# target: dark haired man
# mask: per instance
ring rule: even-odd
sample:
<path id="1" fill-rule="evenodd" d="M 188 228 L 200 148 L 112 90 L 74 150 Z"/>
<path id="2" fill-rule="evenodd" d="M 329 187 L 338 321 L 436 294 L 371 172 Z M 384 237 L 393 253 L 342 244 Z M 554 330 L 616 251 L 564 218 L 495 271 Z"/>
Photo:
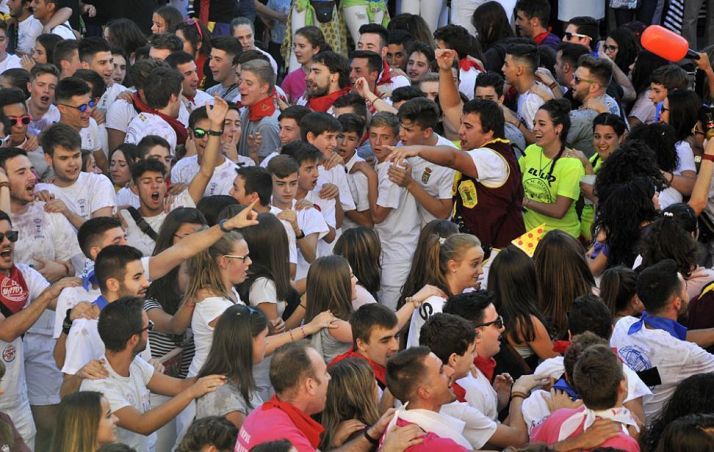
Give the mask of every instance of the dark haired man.
<path id="1" fill-rule="evenodd" d="M 477 60 L 469 55 L 473 37 L 468 32 L 464 27 L 454 24 L 450 24 L 435 30 L 434 35 L 437 45 L 437 49 L 441 50 L 450 49 L 455 51 L 458 58 L 458 83 L 459 89 L 469 100 L 473 99 L 475 81 L 477 76 L 483 71 L 483 67 L 479 64 Z"/>
<path id="2" fill-rule="evenodd" d="M 31 5 L 31 0 L 8 0 L 7 4 L 10 16 L 15 20 L 15 24 L 8 28 L 10 36 L 18 36 L 15 39 L 11 39 L 12 47 L 17 55 L 27 59 L 31 58 L 34 45 L 37 37 L 42 34 L 43 28 L 42 23 L 33 16 Z"/>
<path id="3" fill-rule="evenodd" d="M 186 52 L 175 52 L 168 56 L 165 60 L 169 65 L 183 75 L 184 79 L 182 84 L 181 99 L 183 105 L 189 113 L 199 107 L 204 106 L 208 103 L 213 104 L 214 97 L 199 89 L 199 82 L 198 71 L 195 59 L 192 55 Z"/>
<path id="4" fill-rule="evenodd" d="M 304 105 L 314 111 L 332 113 L 332 105 L 336 99 L 350 92 L 351 88 L 349 76 L 349 63 L 346 58 L 332 51 L 322 51 L 313 58 L 308 75 L 306 77 L 306 84 L 307 88 L 304 96 L 297 101 L 298 105 Z"/>
<path id="5" fill-rule="evenodd" d="M 87 37 L 79 41 L 78 48 L 82 68 L 92 70 L 101 76 L 106 85 L 106 90 L 97 103 L 97 108 L 105 114 L 110 106 L 116 99 L 118 94 L 127 90 L 124 86 L 113 81 L 112 76 L 114 68 L 112 52 L 108 42 L 104 38 L 96 37 Z"/>
<path id="6" fill-rule="evenodd" d="M 378 71 L 373 92 L 380 97 L 389 97 L 394 89 L 405 86 L 410 86 L 410 81 L 399 67 L 391 68 L 387 60 L 389 32 L 383 26 L 376 23 L 369 23 L 360 26 L 359 30 L 360 36 L 356 43 L 356 47 L 357 51 L 369 51 L 377 53 L 381 60 L 381 64 L 377 65 L 372 62 L 371 67 L 378 66 Z"/>
<path id="7" fill-rule="evenodd" d="M 234 61 L 241 52 L 241 46 L 237 39 L 230 36 L 220 36 L 211 39 L 211 50 L 209 62 L 209 67 L 214 79 L 218 83 L 205 91 L 210 95 L 218 96 L 229 102 L 236 102 L 241 97 L 238 88 L 238 78 Z"/>
<path id="8" fill-rule="evenodd" d="M 515 5 L 516 25 L 521 35 L 532 39 L 538 45 L 545 45 L 557 52 L 562 40 L 556 35 L 549 31 L 549 24 L 551 8 L 548 0 L 519 0 Z"/>
<path id="9" fill-rule="evenodd" d="M 534 142 L 531 132 L 536 112 L 546 102 L 533 88 L 537 87 L 548 92 L 549 88 L 536 79 L 535 72 L 539 64 L 539 55 L 535 46 L 528 44 L 515 44 L 508 47 L 502 70 L 506 82 L 518 91 L 517 112 L 520 125 L 518 127 L 522 131 L 528 142 Z"/>

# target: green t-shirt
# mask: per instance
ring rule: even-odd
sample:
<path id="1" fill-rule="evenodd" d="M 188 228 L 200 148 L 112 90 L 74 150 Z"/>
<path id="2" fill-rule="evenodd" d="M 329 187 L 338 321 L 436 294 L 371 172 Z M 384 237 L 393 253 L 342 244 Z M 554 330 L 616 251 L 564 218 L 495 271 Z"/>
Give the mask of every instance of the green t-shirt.
<path id="1" fill-rule="evenodd" d="M 561 157 L 556 163 L 548 181 L 548 174 L 552 161 L 543 154 L 542 148 L 534 144 L 527 147 L 524 156 L 519 159 L 519 164 L 521 171 L 525 197 L 534 201 L 551 204 L 556 202 L 557 196 L 563 196 L 573 200 L 565 215 L 558 219 L 538 213 L 530 209 L 526 209 L 524 216 L 526 231 L 545 223 L 545 230 L 560 229 L 576 238 L 580 236 L 580 222 L 575 207 L 575 201 L 580 197 L 580 181 L 585 172 L 582 163 L 575 157 Z"/>
<path id="2" fill-rule="evenodd" d="M 581 234 L 588 242 L 592 240 L 591 233 L 592 225 L 594 220 L 595 206 L 586 199 L 581 214 Z M 596 153 L 588 159 L 592 165 L 594 173 L 597 174 L 605 161 Z"/>

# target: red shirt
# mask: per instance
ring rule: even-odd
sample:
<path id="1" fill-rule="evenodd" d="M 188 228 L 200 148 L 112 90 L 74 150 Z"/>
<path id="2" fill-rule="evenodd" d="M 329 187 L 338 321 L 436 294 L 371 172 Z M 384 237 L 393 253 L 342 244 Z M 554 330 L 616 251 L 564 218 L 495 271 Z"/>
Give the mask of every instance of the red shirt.
<path id="1" fill-rule="evenodd" d="M 248 452 L 253 447 L 264 442 L 275 441 L 283 439 L 290 441 L 295 448 L 300 452 L 314 452 L 316 449 L 312 447 L 307 437 L 295 425 L 284 411 L 274 408 L 263 410 L 262 407 L 256 407 L 245 419 L 239 432 L 234 452 Z"/>
<path id="2" fill-rule="evenodd" d="M 456 452 L 467 451 L 469 450 L 449 438 L 444 438 L 440 437 L 434 433 L 427 432 L 423 439 L 422 443 L 405 449 L 405 452 L 431 452 L 435 451 L 446 452 Z M 397 419 L 396 425 L 400 427 L 412 424 L 402 419 Z"/>

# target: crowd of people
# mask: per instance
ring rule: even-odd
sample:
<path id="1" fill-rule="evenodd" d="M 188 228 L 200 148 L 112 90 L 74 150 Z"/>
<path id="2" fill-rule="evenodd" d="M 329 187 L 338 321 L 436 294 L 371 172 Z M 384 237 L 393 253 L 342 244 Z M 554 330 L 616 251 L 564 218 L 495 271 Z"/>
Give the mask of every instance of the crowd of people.
<path id="1" fill-rule="evenodd" d="M 689 452 L 714 450 L 714 133 L 713 5 L 700 1 L 450 0 L 199 0 L 1 0 L 0 9 L 0 177 L 0 451 L 76 452 L 105 451 L 317 451 L 603 450 Z M 641 46 L 641 34 L 660 23 L 689 41 L 688 59 L 672 62 Z"/>

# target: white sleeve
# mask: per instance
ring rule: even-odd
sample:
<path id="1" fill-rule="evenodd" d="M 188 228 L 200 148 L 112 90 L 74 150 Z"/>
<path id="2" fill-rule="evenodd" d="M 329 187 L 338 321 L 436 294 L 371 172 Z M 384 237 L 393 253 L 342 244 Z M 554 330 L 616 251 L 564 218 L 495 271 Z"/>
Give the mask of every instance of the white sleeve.
<path id="1" fill-rule="evenodd" d="M 537 390 L 532 392 L 530 396 L 523 401 L 521 409 L 524 420 L 527 426 L 529 435 L 534 427 L 540 424 L 542 420 L 550 415 L 550 411 L 546 400 L 550 398 L 550 394 L 546 391 L 541 390 Z"/>
<path id="2" fill-rule="evenodd" d="M 106 398 L 110 405 L 112 411 L 115 412 L 128 406 L 133 406 L 121 392 L 113 385 L 111 380 L 107 378 L 108 379 L 96 380 L 91 380 L 87 379 L 82 381 L 80 388 L 80 391 L 94 391 L 99 392 Z"/>
<path id="3" fill-rule="evenodd" d="M 262 276 L 261 278 L 257 278 L 251 286 L 249 292 L 249 304 L 252 306 L 257 306 L 263 303 L 277 304 L 278 303 L 275 283 L 271 280 Z"/>
<path id="4" fill-rule="evenodd" d="M 285 230 L 288 239 L 289 253 L 289 262 L 292 264 L 297 264 L 297 247 L 295 234 L 293 229 L 291 225 L 286 221 L 280 220 Z"/>
<path id="5" fill-rule="evenodd" d="M 298 220 L 300 228 L 306 236 L 313 233 L 319 233 L 318 237 L 321 238 L 329 232 L 328 226 L 320 212 L 313 208 L 307 208 L 309 209 L 304 209 L 298 212 Z"/>
<path id="6" fill-rule="evenodd" d="M 128 128 L 128 126 L 132 119 L 129 108 L 133 109 L 133 106 L 122 100 L 117 100 L 109 106 L 106 116 L 106 128 L 111 129 L 126 133 Z"/>
<path id="7" fill-rule="evenodd" d="M 19 267 L 27 285 L 31 302 L 34 301 L 44 290 L 50 286 L 50 283 L 37 271 L 33 268 L 25 265 L 22 265 L 17 267 Z"/>
<path id="8" fill-rule="evenodd" d="M 141 259 L 142 268 L 144 273 L 144 277 L 151 283 L 152 279 L 150 271 L 150 264 L 152 256 L 143 256 Z"/>
<path id="9" fill-rule="evenodd" d="M 336 176 L 335 181 L 339 191 L 340 201 L 344 212 L 348 211 L 355 210 L 356 207 L 347 180 L 347 175 L 344 166 L 339 165 L 335 168 L 339 168 L 340 171 L 336 171 Z"/>
<path id="10" fill-rule="evenodd" d="M 155 368 L 139 355 L 135 357 L 135 358 L 132 364 L 135 364 L 139 371 L 141 375 L 142 380 L 145 386 L 149 386 L 148 385 L 155 371 Z"/>
<path id="11" fill-rule="evenodd" d="M 382 207 L 395 209 L 399 208 L 402 194 L 406 189 L 397 185 L 390 180 L 389 179 L 386 171 L 379 172 L 379 189 L 377 201 L 377 205 Z"/>
<path id="12" fill-rule="evenodd" d="M 53 338 L 58 339 L 62 332 L 62 326 L 66 315 L 66 311 L 74 307 L 76 300 L 69 295 L 71 291 L 66 288 L 61 291 L 57 299 L 55 315 L 55 319 L 53 333 Z"/>
<path id="13" fill-rule="evenodd" d="M 696 168 L 695 164 L 694 155 L 690 145 L 685 141 L 679 141 L 676 146 L 676 150 L 678 157 L 679 162 L 677 166 L 673 172 L 673 174 L 677 175 L 681 175 L 685 171 L 692 171 L 696 172 Z"/>
<path id="14" fill-rule="evenodd" d="M 90 335 L 89 328 L 91 327 L 86 319 L 78 319 L 73 322 L 72 327 L 67 337 L 66 342 L 65 361 L 62 369 L 62 373 L 70 375 L 74 375 L 85 365 L 93 359 L 98 357 L 92 343 L 91 337 L 97 335 Z"/>
<path id="15" fill-rule="evenodd" d="M 464 436 L 475 449 L 480 449 L 486 444 L 496 431 L 498 427 L 497 423 L 486 416 L 478 410 L 465 403 L 455 402 L 442 406 L 441 412 L 465 422 L 465 427 L 463 431 Z"/>
<path id="16" fill-rule="evenodd" d="M 196 309 L 200 307 L 201 315 L 206 324 L 206 328 L 213 330 L 214 328 L 209 324 L 225 312 L 225 310 L 233 304 L 230 302 L 222 298 L 211 298 L 211 299 L 203 301 L 197 304 Z"/>
<path id="17" fill-rule="evenodd" d="M 627 379 L 628 387 L 628 392 L 625 401 L 626 402 L 648 395 L 652 394 L 651 390 L 644 383 L 639 377 L 627 364 L 623 363 L 623 371 Z"/>
<path id="18" fill-rule="evenodd" d="M 523 104 L 523 108 L 522 115 L 524 119 L 529 130 L 532 130 L 533 126 L 533 121 L 536 113 L 540 106 L 544 104 L 544 100 L 539 96 L 532 93 L 528 93 L 524 103 Z"/>
<path id="19" fill-rule="evenodd" d="M 195 203 L 193 199 L 190 195 L 188 189 L 185 189 L 176 196 L 171 206 L 171 210 L 182 207 L 196 208 Z"/>
<path id="20" fill-rule="evenodd" d="M 477 169 L 479 182 L 490 188 L 497 188 L 501 186 L 507 181 L 509 174 L 509 166 L 505 159 L 498 153 L 488 148 L 480 148 L 471 151 L 467 151 Z"/>
<path id="21" fill-rule="evenodd" d="M 368 189 L 368 181 L 367 176 L 361 172 L 356 173 L 351 175 L 351 176 L 357 190 L 358 198 L 353 198 L 358 212 L 363 212 L 369 210 Z"/>
<path id="22" fill-rule="evenodd" d="M 91 191 L 90 211 L 92 214 L 98 210 L 107 207 L 116 207 L 116 192 L 115 192 L 111 182 L 106 176 L 100 175 L 92 175 L 94 180 L 92 184 Z"/>

